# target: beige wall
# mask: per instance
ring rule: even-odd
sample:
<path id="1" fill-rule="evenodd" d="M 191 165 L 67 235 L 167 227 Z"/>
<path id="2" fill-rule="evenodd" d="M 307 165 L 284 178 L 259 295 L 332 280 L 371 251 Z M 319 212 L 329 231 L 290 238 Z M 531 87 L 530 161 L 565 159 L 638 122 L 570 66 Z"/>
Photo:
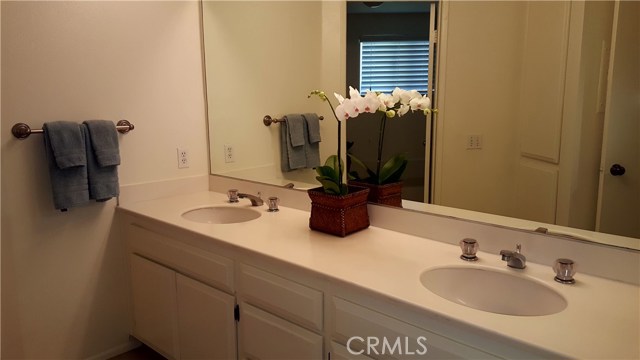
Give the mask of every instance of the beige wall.
<path id="1" fill-rule="evenodd" d="M 136 125 L 135 131 L 120 137 L 122 164 L 119 169 L 121 186 L 206 175 L 208 167 L 199 27 L 198 2 L 10 2 L 2 1 L 2 200 L 2 358 L 38 358 L 67 359 L 98 357 L 128 342 L 129 317 L 126 266 L 123 245 L 112 229 L 115 201 L 78 207 L 64 213 L 54 211 L 41 134 L 19 142 L 10 135 L 9 129 L 15 122 L 26 122 L 34 128 L 41 128 L 43 122 L 57 120 L 116 119 L 127 118 Z M 176 146 L 186 146 L 190 151 L 190 169 L 177 169 Z"/>
<path id="2" fill-rule="evenodd" d="M 331 95 L 334 91 L 343 92 L 344 80 L 344 4 L 340 2 L 323 3 L 319 1 L 286 2 L 204 2 L 204 19 L 210 134 L 211 172 L 268 181 L 273 176 L 315 183 L 315 171 L 307 169 L 280 174 L 280 125 L 263 126 L 262 121 L 263 116 L 281 117 L 289 113 L 316 112 L 326 118 L 321 123 L 321 162 L 336 151 L 337 137 L 337 125 L 328 105 L 317 98 L 306 98 L 310 91 L 321 88 Z M 224 144 L 233 145 L 236 162 L 224 162 Z M 257 168 L 265 168 L 266 178 L 255 173 Z"/>
<path id="3" fill-rule="evenodd" d="M 524 8 L 516 2 L 462 2 L 455 1 L 442 4 L 449 7 L 440 29 L 445 39 L 440 48 L 437 106 L 440 110 L 437 119 L 435 204 L 504 215 L 512 214 L 514 209 L 514 176 L 518 146 L 516 116 L 519 97 L 522 34 L 524 19 Z M 466 150 L 466 139 L 468 135 L 483 135 L 483 146 L 482 150 Z"/>

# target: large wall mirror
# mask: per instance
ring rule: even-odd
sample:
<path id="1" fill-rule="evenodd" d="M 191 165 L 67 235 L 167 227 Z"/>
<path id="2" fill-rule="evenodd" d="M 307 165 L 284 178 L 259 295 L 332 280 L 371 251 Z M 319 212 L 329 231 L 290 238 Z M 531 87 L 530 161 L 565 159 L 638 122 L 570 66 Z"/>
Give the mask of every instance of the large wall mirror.
<path id="1" fill-rule="evenodd" d="M 326 105 L 306 95 L 315 88 L 344 94 L 348 85 L 359 86 L 353 74 L 348 25 L 360 22 L 370 14 L 376 23 L 390 13 L 437 19 L 437 43 L 431 38 L 430 61 L 434 61 L 436 70 L 432 85 L 434 102 L 440 113 L 433 119 L 420 119 L 422 127 L 399 134 L 394 141 L 411 143 L 424 157 L 409 163 L 412 183 L 418 183 L 419 190 L 407 194 L 406 209 L 455 213 L 495 214 L 485 219 L 523 219 L 549 229 L 556 223 L 563 232 L 640 250 L 640 9 L 639 2 L 589 1 L 585 2 L 457 1 L 435 3 L 436 15 L 429 3 L 408 2 L 405 8 L 398 2 L 383 2 L 380 6 L 335 1 L 275 2 L 203 1 L 203 11 L 211 171 L 215 174 L 303 189 L 316 186 L 312 168 L 281 172 L 281 128 L 277 123 L 267 127 L 261 122 L 265 114 L 277 118 L 294 113 L 316 112 L 326 118 L 321 123 L 320 157 L 324 159 L 336 149 L 336 122 Z M 480 146 L 469 147 L 470 138 L 480 139 Z M 361 33 L 354 40 L 381 35 Z M 620 236 L 594 236 L 593 231 Z M 393 35 L 397 31 L 387 28 L 382 34 Z"/>

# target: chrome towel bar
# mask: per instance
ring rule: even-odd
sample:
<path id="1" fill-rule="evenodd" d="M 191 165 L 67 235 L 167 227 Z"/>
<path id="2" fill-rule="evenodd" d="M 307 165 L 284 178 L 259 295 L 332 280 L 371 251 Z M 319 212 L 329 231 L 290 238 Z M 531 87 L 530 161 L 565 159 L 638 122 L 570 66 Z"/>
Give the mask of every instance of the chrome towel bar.
<path id="1" fill-rule="evenodd" d="M 14 136 L 19 139 L 22 140 L 28 137 L 32 134 L 44 133 L 42 129 L 31 129 L 30 126 L 24 123 L 17 123 L 12 127 L 11 131 Z M 116 124 L 116 128 L 119 133 L 125 134 L 134 129 L 134 125 L 127 120 L 119 120 Z"/>

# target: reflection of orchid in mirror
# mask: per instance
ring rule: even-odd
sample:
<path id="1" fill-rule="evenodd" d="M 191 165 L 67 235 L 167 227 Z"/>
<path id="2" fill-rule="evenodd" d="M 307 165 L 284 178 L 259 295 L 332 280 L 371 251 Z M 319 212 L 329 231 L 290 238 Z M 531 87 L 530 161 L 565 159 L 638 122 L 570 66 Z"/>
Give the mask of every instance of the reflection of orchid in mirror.
<path id="1" fill-rule="evenodd" d="M 364 113 L 382 113 L 379 135 L 376 172 L 372 171 L 361 161 L 351 155 L 350 156 L 353 161 L 366 169 L 369 176 L 364 181 L 375 184 L 385 184 L 398 181 L 406 168 L 407 162 L 405 154 L 399 154 L 392 157 L 383 165 L 381 164 L 382 150 L 384 139 L 386 120 L 396 116 L 400 117 L 411 111 L 422 111 L 426 115 L 431 113 L 431 102 L 429 98 L 421 94 L 416 90 L 405 90 L 397 88 L 390 94 L 369 91 L 363 96 L 354 87 L 349 87 L 349 98 L 333 93 L 339 104 L 335 109 L 323 91 L 313 90 L 309 96 L 316 95 L 329 104 L 338 123 L 338 148 L 337 155 L 332 155 L 323 166 L 316 168 L 317 178 L 323 185 L 325 192 L 339 194 L 346 194 L 347 188 L 342 182 L 342 176 L 343 162 L 337 160 L 341 151 L 341 122 Z"/>
<path id="2" fill-rule="evenodd" d="M 380 125 L 378 144 L 376 170 L 374 171 L 367 167 L 363 162 L 352 155 L 349 155 L 352 161 L 367 170 L 368 177 L 364 179 L 359 179 L 356 171 L 350 174 L 351 178 L 374 184 L 382 185 L 399 181 L 408 163 L 405 154 L 396 154 L 382 165 L 382 153 L 387 118 L 400 117 L 410 112 L 421 111 L 426 115 L 432 112 L 430 99 L 416 90 L 405 90 L 396 87 L 391 94 L 368 91 L 364 97 L 360 95 L 358 90 L 350 87 L 350 99 L 346 99 L 338 94 L 334 94 L 340 103 L 336 110 L 336 118 L 346 119 L 355 117 L 364 112 L 373 113 L 378 112 L 382 113 Z"/>

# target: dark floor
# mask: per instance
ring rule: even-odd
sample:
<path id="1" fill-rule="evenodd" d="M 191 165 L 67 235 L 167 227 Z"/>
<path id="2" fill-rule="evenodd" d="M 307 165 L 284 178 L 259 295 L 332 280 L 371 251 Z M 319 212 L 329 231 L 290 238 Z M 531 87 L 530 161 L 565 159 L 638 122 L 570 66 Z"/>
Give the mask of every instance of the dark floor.
<path id="1" fill-rule="evenodd" d="M 114 357 L 108 360 L 166 360 L 164 357 L 148 347 L 143 344 L 141 346 L 123 354 Z"/>

